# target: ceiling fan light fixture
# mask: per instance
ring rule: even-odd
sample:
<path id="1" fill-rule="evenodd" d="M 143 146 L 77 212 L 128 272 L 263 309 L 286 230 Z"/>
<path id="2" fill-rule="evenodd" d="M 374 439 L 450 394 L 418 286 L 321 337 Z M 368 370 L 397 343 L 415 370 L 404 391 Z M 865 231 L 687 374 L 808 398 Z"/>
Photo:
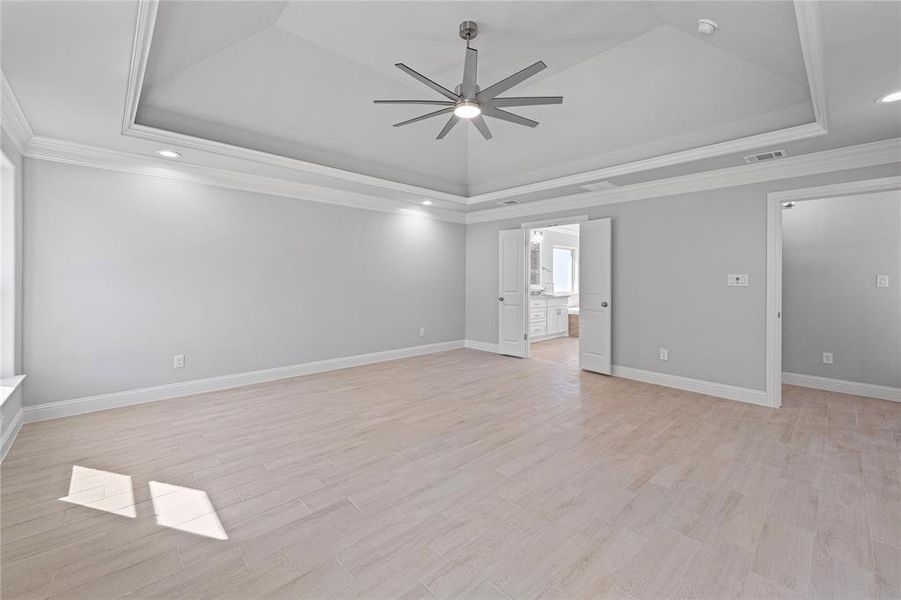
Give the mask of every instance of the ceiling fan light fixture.
<path id="1" fill-rule="evenodd" d="M 475 118 L 481 114 L 481 108 L 479 104 L 472 101 L 465 100 L 457 103 L 454 109 L 454 115 L 460 118 L 469 119 Z"/>

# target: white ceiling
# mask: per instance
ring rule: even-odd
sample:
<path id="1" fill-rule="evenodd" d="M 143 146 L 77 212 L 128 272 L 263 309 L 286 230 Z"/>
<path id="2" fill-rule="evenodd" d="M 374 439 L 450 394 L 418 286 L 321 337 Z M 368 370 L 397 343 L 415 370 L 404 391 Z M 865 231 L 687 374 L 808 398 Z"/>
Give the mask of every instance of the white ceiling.
<path id="1" fill-rule="evenodd" d="M 268 3 L 248 2 L 169 2 L 160 5 L 137 119 L 138 123 L 466 196 L 810 122 L 813 117 L 792 3 L 784 2 L 289 2 Z M 444 120 L 435 119 L 396 129 L 391 124 L 432 110 L 420 107 L 372 105 L 374 98 L 434 98 L 438 96 L 394 67 L 400 61 L 451 88 L 460 81 L 464 46 L 455 29 L 464 18 L 478 21 L 481 31 L 473 45 L 480 50 L 479 83 L 484 87 L 542 58 L 550 68 L 507 95 L 565 95 L 564 105 L 514 110 L 542 122 L 536 130 L 490 120 L 496 138 L 486 142 L 469 127 L 458 127 L 443 141 L 433 139 Z M 698 17 L 716 17 L 722 29 L 712 38 L 696 32 Z"/>
<path id="2" fill-rule="evenodd" d="M 470 195 L 622 163 L 813 120 L 792 5 L 784 2 L 722 2 L 360 2 L 164 2 L 160 8 L 139 114 L 179 131 L 435 189 Z M 2 68 L 37 135 L 151 157 L 160 143 L 121 135 L 138 4 L 134 0 L 61 2 L 4 0 L 0 4 Z M 829 134 L 783 145 L 793 155 L 901 136 L 901 105 L 876 105 L 873 98 L 901 86 L 901 2 L 829 1 L 818 4 Z M 456 34 L 457 23 L 466 17 L 480 21 L 480 84 L 485 85 L 542 58 L 548 70 L 510 94 L 564 94 L 564 105 L 519 109 L 542 124 L 533 130 L 490 120 L 496 138 L 487 143 L 470 129 L 458 127 L 443 141 L 434 141 L 441 119 L 393 129 L 390 124 L 418 113 L 416 108 L 372 106 L 372 98 L 434 98 L 433 93 L 393 67 L 399 60 L 449 86 L 459 77 L 463 46 Z M 357 181 L 261 162 L 252 166 L 255 174 L 418 203 L 426 191 Z M 619 185 L 743 163 L 736 153 L 612 178 Z M 183 147 L 183 163 L 247 171 L 248 161 Z M 540 191 L 514 194 L 522 202 L 583 192 L 580 186 L 559 184 Z M 713 38 L 701 38 L 694 29 L 699 16 L 714 17 L 722 28 Z M 469 206 L 436 200 L 436 206 L 467 211 L 497 206 L 493 201 Z"/>

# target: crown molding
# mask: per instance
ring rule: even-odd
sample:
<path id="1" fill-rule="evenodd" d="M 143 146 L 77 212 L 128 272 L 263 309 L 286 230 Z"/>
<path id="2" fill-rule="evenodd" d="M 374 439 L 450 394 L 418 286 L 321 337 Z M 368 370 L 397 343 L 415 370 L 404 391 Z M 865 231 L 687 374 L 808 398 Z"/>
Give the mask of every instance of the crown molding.
<path id="1" fill-rule="evenodd" d="M 273 195 L 309 201 L 456 223 L 465 223 L 465 217 L 462 213 L 435 208 L 416 207 L 407 202 L 275 178 L 180 162 L 174 162 L 131 153 L 38 136 L 33 136 L 24 147 L 23 156 L 30 158 L 75 165 L 157 177 Z"/>
<path id="2" fill-rule="evenodd" d="M 773 162 L 744 165 L 645 182 L 608 190 L 584 193 L 508 207 L 493 208 L 466 214 L 448 210 L 416 207 L 406 202 L 269 177 L 153 158 L 147 156 L 42 137 L 34 135 L 24 147 L 23 157 L 158 177 L 274 195 L 303 200 L 451 222 L 472 224 L 510 219 L 708 190 L 894 163 L 901 164 L 901 137 L 892 139 L 792 157 Z M 849 193 L 846 183 L 814 188 L 818 196 L 835 196 Z M 895 188 L 901 177 L 889 177 L 873 181 L 871 192 Z M 790 190 L 779 193 L 782 200 L 803 199 L 810 195 L 800 196 Z"/>
<path id="3" fill-rule="evenodd" d="M 139 0 L 135 28 L 135 35 L 130 60 L 123 118 L 122 133 L 127 134 L 130 128 L 134 125 L 135 121 L 152 40 L 159 3 L 159 0 Z"/>
<path id="4" fill-rule="evenodd" d="M 0 115 L 0 122 L 15 147 L 21 155 L 25 144 L 35 135 L 23 111 L 21 106 L 4 73 L 0 69 L 0 107 L 2 111 Z"/>
<path id="5" fill-rule="evenodd" d="M 467 204 L 466 197 L 403 183 L 387 180 L 265 152 L 241 147 L 138 124 L 134 124 L 123 134 L 130 137 L 156 142 L 167 147 L 186 148 L 256 163 L 286 168 L 296 172 L 308 173 L 362 184 L 399 193 L 448 202 L 462 206 Z M 255 168 L 249 164 L 249 169 Z"/>
<path id="6" fill-rule="evenodd" d="M 164 145 L 190 149 L 214 154 L 372 186 L 390 191 L 464 205 L 472 206 L 537 192 L 730 154 L 736 154 L 824 135 L 827 131 L 827 121 L 819 11 L 817 3 L 804 0 L 794 0 L 801 47 L 808 79 L 815 118 L 814 122 L 627 163 L 471 196 L 458 195 L 362 174 L 292 158 L 138 124 L 135 120 L 160 0 L 139 0 L 123 116 L 122 135 L 156 142 Z"/>
<path id="7" fill-rule="evenodd" d="M 819 2 L 807 0 L 793 0 L 800 43 L 809 86 L 811 99 L 816 123 L 823 127 L 824 133 L 828 131 L 828 118 L 826 97 L 821 23 Z"/>
<path id="8" fill-rule="evenodd" d="M 507 198 L 600 180 L 724 155 L 744 152 L 764 147 L 779 145 L 825 134 L 826 130 L 818 122 L 801 125 L 673 153 L 562 177 L 486 193 L 470 197 L 468 204 L 475 205 L 490 202 L 497 202 Z"/>
<path id="9" fill-rule="evenodd" d="M 892 139 L 792 157 L 776 161 L 737 166 L 639 183 L 605 191 L 589 192 L 553 199 L 537 201 L 515 206 L 494 208 L 468 213 L 466 217 L 466 224 L 496 221 L 551 213 L 567 210 L 577 210 L 597 206 L 764 182 L 893 163 L 901 164 L 901 137 Z"/>

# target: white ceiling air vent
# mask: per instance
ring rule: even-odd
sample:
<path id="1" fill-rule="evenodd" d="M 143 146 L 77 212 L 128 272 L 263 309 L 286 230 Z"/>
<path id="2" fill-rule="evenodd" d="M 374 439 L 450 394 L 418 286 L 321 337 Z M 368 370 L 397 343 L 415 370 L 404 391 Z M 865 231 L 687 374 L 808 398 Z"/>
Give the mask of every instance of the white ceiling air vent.
<path id="1" fill-rule="evenodd" d="M 751 155 L 747 155 L 743 157 L 746 163 L 750 164 L 772 160 L 786 158 L 787 152 L 783 149 L 777 150 L 769 151 Z"/>
<path id="2" fill-rule="evenodd" d="M 502 206 L 510 206 L 520 204 L 520 201 L 511 199 L 507 200 L 499 201 L 498 204 Z"/>
<path id="3" fill-rule="evenodd" d="M 591 191 L 599 191 L 611 189 L 618 187 L 618 185 L 606 180 L 604 181 L 594 182 L 581 185 L 582 188 Z"/>

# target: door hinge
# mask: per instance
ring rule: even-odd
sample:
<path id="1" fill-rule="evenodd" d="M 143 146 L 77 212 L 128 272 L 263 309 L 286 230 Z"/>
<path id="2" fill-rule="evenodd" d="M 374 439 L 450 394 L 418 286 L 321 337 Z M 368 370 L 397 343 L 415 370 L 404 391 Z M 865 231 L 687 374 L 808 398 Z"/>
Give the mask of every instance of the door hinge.
<path id="1" fill-rule="evenodd" d="M 528 333 L 524 333 L 523 338 L 524 340 L 528 340 Z"/>

